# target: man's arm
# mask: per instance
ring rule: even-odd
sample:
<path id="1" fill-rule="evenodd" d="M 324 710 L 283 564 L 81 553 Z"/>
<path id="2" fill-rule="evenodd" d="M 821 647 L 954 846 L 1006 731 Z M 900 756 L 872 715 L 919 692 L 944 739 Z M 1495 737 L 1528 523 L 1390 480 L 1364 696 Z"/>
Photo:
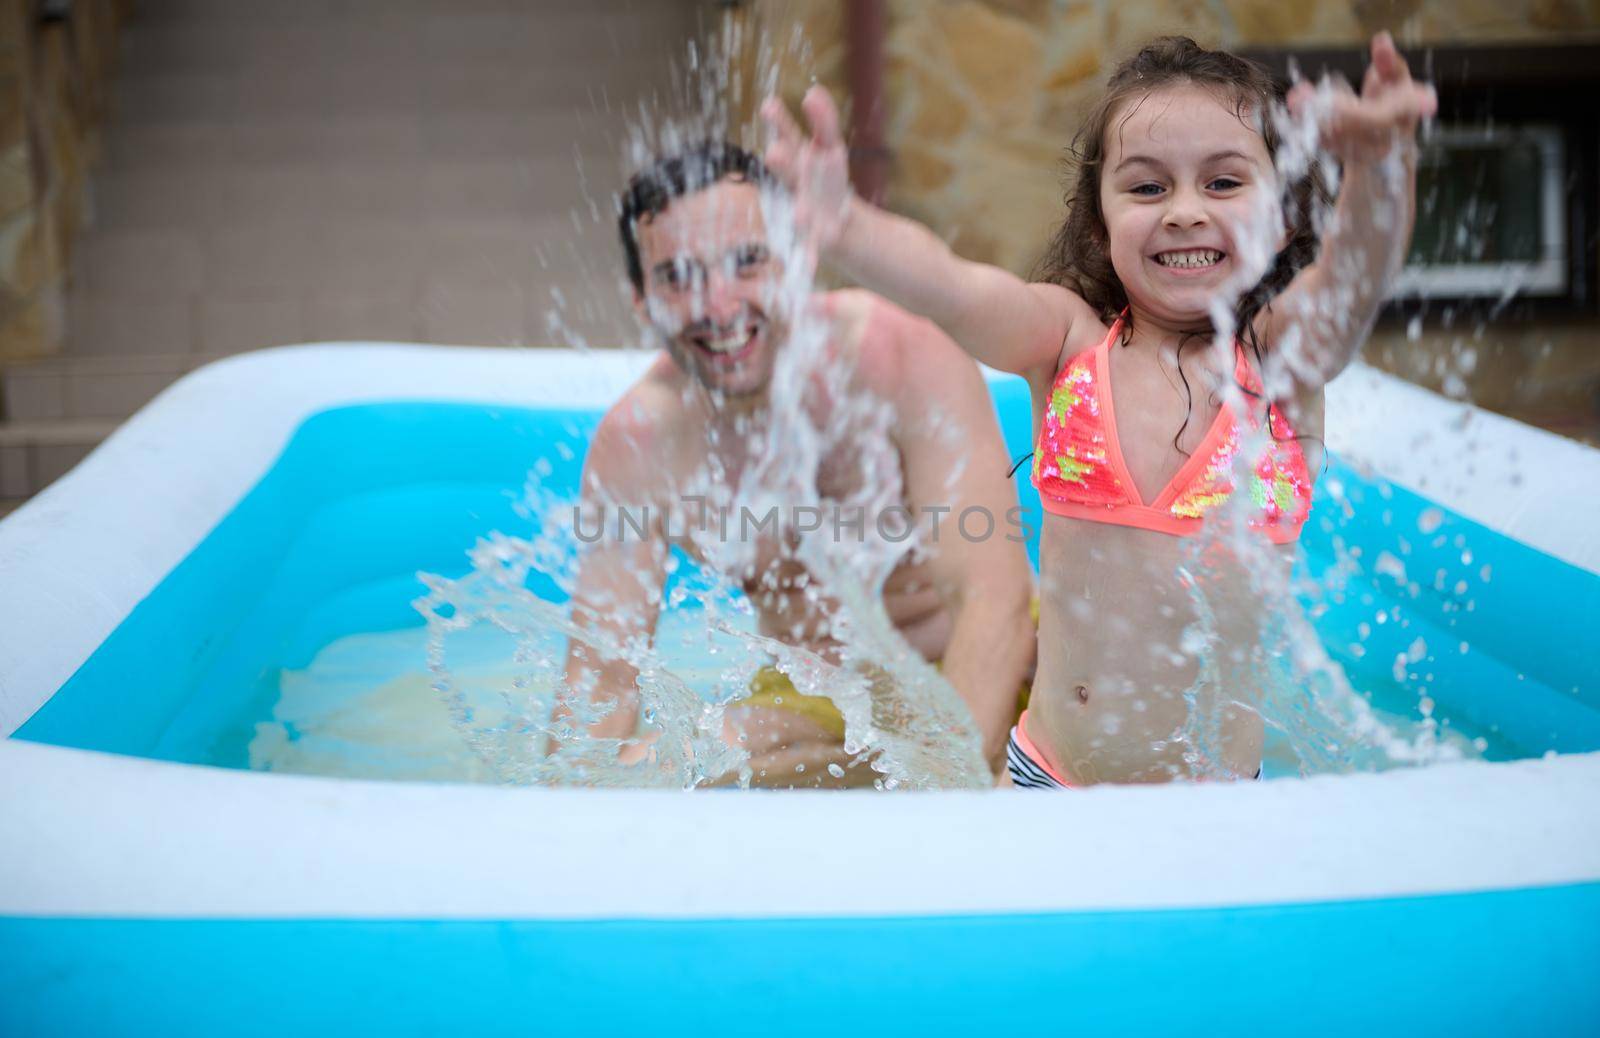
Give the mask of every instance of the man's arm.
<path id="1" fill-rule="evenodd" d="M 903 460 L 907 501 L 917 517 L 927 506 L 949 508 L 937 544 L 929 543 L 931 576 L 954 621 L 943 659 L 943 673 L 968 704 L 982 734 L 983 751 L 992 768 L 1001 766 L 1019 690 L 1032 668 L 1037 636 L 1029 614 L 1034 585 L 1017 519 L 1017 497 L 1007 477 L 1008 460 L 987 387 L 977 366 L 936 327 L 879 303 L 865 333 L 887 337 L 894 375 L 883 388 L 897 410 L 896 438 Z M 964 529 L 959 519 L 968 509 L 975 509 Z"/>
<path id="2" fill-rule="evenodd" d="M 1438 107 L 1432 88 L 1413 82 L 1406 64 L 1386 32 L 1373 39 L 1371 60 L 1359 98 L 1345 88 L 1321 95 L 1303 83 L 1289 97 L 1291 110 L 1315 109 L 1323 142 L 1343 163 L 1342 179 L 1330 228 L 1323 237 L 1318 256 L 1258 318 L 1262 341 L 1272 345 L 1275 363 L 1301 393 L 1318 391 L 1354 359 L 1365 341 L 1407 252 L 1415 216 L 1416 124 Z"/>
<path id="3" fill-rule="evenodd" d="M 563 695 L 557 702 L 552 721 L 558 722 L 576 713 L 581 719 L 605 712 L 586 727 L 591 738 L 629 739 L 635 734 L 639 712 L 637 669 L 617 652 L 623 648 L 642 644 L 653 636 L 661 605 L 662 587 L 669 549 L 653 514 L 642 539 L 631 524 L 618 524 L 618 508 L 642 508 L 648 501 L 649 474 L 640 470 L 639 460 L 649 456 L 642 423 L 621 405 L 604 419 L 592 439 L 582 479 L 579 532 L 584 539 L 599 533 L 580 559 L 571 605 L 573 624 L 591 635 L 592 640 L 569 640 Z"/>

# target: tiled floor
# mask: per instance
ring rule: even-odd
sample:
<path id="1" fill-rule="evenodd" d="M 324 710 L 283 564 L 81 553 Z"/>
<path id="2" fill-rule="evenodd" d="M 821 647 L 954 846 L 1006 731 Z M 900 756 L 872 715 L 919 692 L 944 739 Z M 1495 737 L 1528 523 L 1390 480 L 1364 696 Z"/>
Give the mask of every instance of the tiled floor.
<path id="1" fill-rule="evenodd" d="M 559 327 L 593 346 L 626 342 L 634 334 L 611 217 L 611 195 L 621 182 L 627 121 L 672 95 L 672 65 L 683 65 L 690 41 L 714 26 L 721 4 L 701 0 L 140 0 L 122 36 L 103 157 L 92 178 L 92 224 L 79 241 L 66 308 L 67 343 L 61 356 L 0 371 L 1 503 L 35 492 L 180 374 L 221 355 L 272 345 L 321 340 L 406 340 L 485 345 L 560 345 Z"/>

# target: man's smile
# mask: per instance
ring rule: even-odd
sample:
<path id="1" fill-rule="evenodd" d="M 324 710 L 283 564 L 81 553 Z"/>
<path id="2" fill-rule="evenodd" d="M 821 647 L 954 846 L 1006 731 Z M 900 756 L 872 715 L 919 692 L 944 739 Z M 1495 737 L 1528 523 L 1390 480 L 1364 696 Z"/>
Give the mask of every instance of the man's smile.
<path id="1" fill-rule="evenodd" d="M 703 354 L 719 365 L 735 365 L 748 359 L 767 322 L 761 317 L 751 317 L 733 324 L 719 327 L 707 327 L 686 333 L 685 338 Z"/>

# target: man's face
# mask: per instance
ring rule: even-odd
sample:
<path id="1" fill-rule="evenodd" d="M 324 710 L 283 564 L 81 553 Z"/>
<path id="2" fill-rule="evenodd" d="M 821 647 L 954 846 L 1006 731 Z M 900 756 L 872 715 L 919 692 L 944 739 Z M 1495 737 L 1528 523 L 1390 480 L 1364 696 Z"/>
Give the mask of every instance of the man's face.
<path id="1" fill-rule="evenodd" d="M 773 369 L 775 345 L 784 335 L 774 318 L 782 267 L 769 250 L 757 186 L 746 182 L 725 180 L 672 200 L 666 210 L 637 224 L 637 236 L 645 285 L 635 304 L 642 318 L 659 332 L 675 361 L 708 389 L 731 396 L 743 396 L 764 391 Z"/>

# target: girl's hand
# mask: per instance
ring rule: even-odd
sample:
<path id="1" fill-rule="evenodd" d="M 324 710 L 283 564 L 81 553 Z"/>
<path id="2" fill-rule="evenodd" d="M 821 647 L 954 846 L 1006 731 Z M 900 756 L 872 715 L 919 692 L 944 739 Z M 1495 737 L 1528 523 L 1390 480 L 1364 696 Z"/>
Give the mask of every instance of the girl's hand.
<path id="1" fill-rule="evenodd" d="M 1397 145 L 1411 145 L 1418 122 L 1437 113 L 1437 97 L 1432 85 L 1415 83 L 1389 32 L 1381 32 L 1372 39 L 1371 56 L 1359 98 L 1342 79 L 1320 89 L 1305 81 L 1296 85 L 1286 98 L 1290 112 L 1297 116 L 1309 109 L 1317 120 L 1323 145 L 1343 162 L 1371 162 L 1387 156 Z"/>
<path id="2" fill-rule="evenodd" d="M 812 132 L 808 141 L 784 104 L 777 97 L 768 97 L 760 112 L 769 129 L 769 142 L 764 158 L 767 167 L 791 190 L 795 200 L 797 223 L 820 250 L 830 248 L 841 236 L 855 195 L 850 183 L 848 153 L 840 133 L 838 110 L 827 90 L 815 85 L 808 90 L 801 105 Z"/>

